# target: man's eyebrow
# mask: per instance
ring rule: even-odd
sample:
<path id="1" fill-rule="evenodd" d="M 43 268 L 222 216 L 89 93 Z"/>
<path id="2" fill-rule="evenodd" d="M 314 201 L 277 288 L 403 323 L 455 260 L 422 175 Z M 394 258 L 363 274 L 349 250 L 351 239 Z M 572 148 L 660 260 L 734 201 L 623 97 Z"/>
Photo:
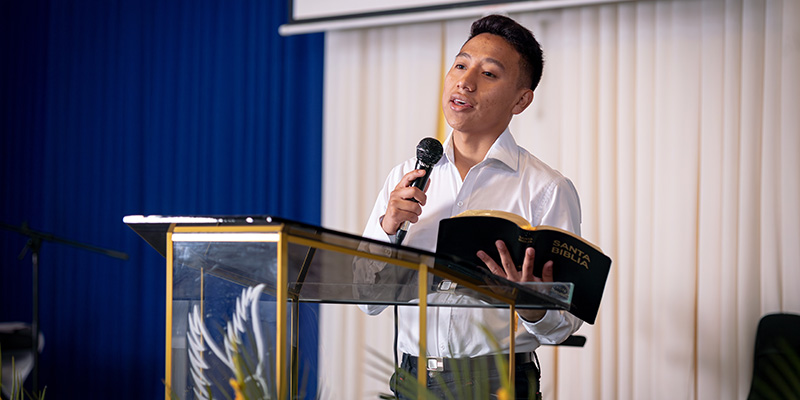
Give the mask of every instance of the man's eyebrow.
<path id="1" fill-rule="evenodd" d="M 499 68 L 504 71 L 506 69 L 505 68 L 504 64 L 500 61 L 496 59 L 492 58 L 486 58 L 485 57 L 484 62 L 490 63 L 495 65 Z M 462 58 L 472 59 L 471 55 L 470 54 L 465 52 L 461 52 L 455 57 L 457 58 L 464 57 Z"/>

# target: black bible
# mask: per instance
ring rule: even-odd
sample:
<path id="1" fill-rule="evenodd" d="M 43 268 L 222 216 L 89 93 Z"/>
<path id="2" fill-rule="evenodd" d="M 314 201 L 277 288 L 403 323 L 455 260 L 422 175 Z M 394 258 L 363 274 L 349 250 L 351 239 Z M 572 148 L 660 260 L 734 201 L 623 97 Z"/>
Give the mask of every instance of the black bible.
<path id="1" fill-rule="evenodd" d="M 600 248 L 572 233 L 555 227 L 543 226 L 533 227 L 522 217 L 512 213 L 492 210 L 471 210 L 440 222 L 437 243 L 437 253 L 448 255 L 478 268 L 488 269 L 476 254 L 479 250 L 483 250 L 500 265 L 500 257 L 495 244 L 496 240 L 503 240 L 516 266 L 521 269 L 527 247 L 533 247 L 535 251 L 533 274 L 540 278 L 543 266 L 547 261 L 553 261 L 553 277 L 555 282 L 570 282 L 574 284 L 573 296 L 569 312 L 590 324 L 594 324 L 598 311 L 607 278 L 610 270 L 611 260 Z"/>

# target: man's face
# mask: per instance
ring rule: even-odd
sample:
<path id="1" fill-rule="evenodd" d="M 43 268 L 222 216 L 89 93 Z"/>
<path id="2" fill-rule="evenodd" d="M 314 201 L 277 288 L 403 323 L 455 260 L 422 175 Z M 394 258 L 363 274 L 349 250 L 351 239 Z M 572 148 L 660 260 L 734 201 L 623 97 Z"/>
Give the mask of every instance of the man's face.
<path id="1" fill-rule="evenodd" d="M 500 36 L 485 33 L 476 36 L 464 44 L 453 65 L 445 77 L 442 104 L 445 117 L 448 123 L 454 130 L 471 135 L 499 135 L 507 126 L 513 115 L 522 112 L 532 101 L 533 94 L 530 89 L 521 85 L 520 54 Z"/>

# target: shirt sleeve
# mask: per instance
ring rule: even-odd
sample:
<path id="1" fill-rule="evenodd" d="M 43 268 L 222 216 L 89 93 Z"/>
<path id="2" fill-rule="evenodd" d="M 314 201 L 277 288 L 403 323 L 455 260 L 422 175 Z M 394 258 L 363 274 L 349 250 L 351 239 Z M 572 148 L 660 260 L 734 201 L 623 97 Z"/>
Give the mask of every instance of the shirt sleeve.
<path id="1" fill-rule="evenodd" d="M 357 298 L 375 299 L 381 297 L 384 293 L 377 292 L 382 286 L 376 284 L 379 273 L 385 269 L 387 265 L 385 262 L 363 257 L 355 257 L 353 263 L 353 272 L 354 282 L 356 285 L 354 291 Z M 386 305 L 365 304 L 358 304 L 361 310 L 369 315 L 376 315 L 382 312 L 386 307 Z M 385 248 L 377 249 L 378 246 L 371 243 L 363 243 L 358 250 L 360 250 L 372 253 L 376 253 Z"/>
<path id="2" fill-rule="evenodd" d="M 562 177 L 553 181 L 548 191 L 549 195 L 544 197 L 541 206 L 542 216 L 541 225 L 552 226 L 572 232 L 577 235 L 581 234 L 580 228 L 581 218 L 580 202 L 577 191 L 569 179 Z M 520 318 L 522 324 L 528 332 L 535 336 L 541 344 L 557 344 L 562 342 L 579 329 L 583 321 L 566 311 L 562 310 L 548 310 L 541 320 L 534 322 L 530 322 Z"/>
<path id="3" fill-rule="evenodd" d="M 382 188 L 377 197 L 367 222 L 362 236 L 366 238 L 387 242 L 391 242 L 392 237 L 385 232 L 381 226 L 381 219 L 385 214 L 388 205 L 388 201 L 391 191 L 402 176 L 402 164 L 393 169 L 387 177 Z M 354 283 L 359 284 L 363 284 L 365 288 L 372 284 L 375 284 L 379 273 L 385 269 L 386 263 L 375 260 L 358 257 L 354 260 L 353 267 Z M 363 304 L 358 307 L 366 313 L 370 315 L 376 315 L 382 312 L 387 306 L 383 305 Z M 364 244 L 361 249 L 374 253 L 377 252 L 370 248 L 370 244 Z M 359 296 L 371 296 L 374 294 L 362 293 L 358 293 Z M 387 256 L 391 256 L 391 254 L 383 254 Z M 379 246 L 372 246 L 376 248 Z"/>
<path id="4" fill-rule="evenodd" d="M 540 209 L 541 220 L 540 225 L 546 225 L 555 227 L 566 230 L 580 236 L 581 232 L 580 226 L 582 217 L 578 194 L 572 182 L 568 178 L 561 177 L 553 181 L 548 189 L 548 195 L 544 197 L 542 203 L 538 206 Z"/>
<path id="5" fill-rule="evenodd" d="M 404 174 L 404 169 L 409 162 L 394 167 L 387 177 L 382 188 L 377 197 L 369 217 L 362 236 L 368 238 L 386 242 L 391 242 L 391 237 L 385 232 L 381 226 L 381 218 L 385 215 L 388 204 L 389 197 L 393 189 L 402 178 Z"/>

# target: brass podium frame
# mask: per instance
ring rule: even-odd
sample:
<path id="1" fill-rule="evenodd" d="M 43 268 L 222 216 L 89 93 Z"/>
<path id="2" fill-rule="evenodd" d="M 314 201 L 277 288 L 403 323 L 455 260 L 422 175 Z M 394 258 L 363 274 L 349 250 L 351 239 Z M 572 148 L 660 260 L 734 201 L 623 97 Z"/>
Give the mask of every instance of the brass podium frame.
<path id="1" fill-rule="evenodd" d="M 213 242 L 222 241 L 235 243 L 256 242 L 277 243 L 277 275 L 275 285 L 276 311 L 275 376 L 276 391 L 279 399 L 296 398 L 298 386 L 297 365 L 287 365 L 287 360 L 295 364 L 293 355 L 288 354 L 289 341 L 286 328 L 290 327 L 287 309 L 290 300 L 295 304 L 303 301 L 299 293 L 292 293 L 289 287 L 289 245 L 294 244 L 383 262 L 417 271 L 418 280 L 417 289 L 419 316 L 420 354 L 426 354 L 427 313 L 429 288 L 428 273 L 454 282 L 475 292 L 502 302 L 509 308 L 510 354 L 515 354 L 514 331 L 517 324 L 516 308 L 519 289 L 507 290 L 494 290 L 478 284 L 474 279 L 467 279 L 457 271 L 442 267 L 436 262 L 439 256 L 427 252 L 376 242 L 387 247 L 394 247 L 419 255 L 417 262 L 386 256 L 339 244 L 326 242 L 317 236 L 294 233 L 291 228 L 297 226 L 313 228 L 357 240 L 368 240 L 316 227 L 271 217 L 232 217 L 226 222 L 226 217 L 152 217 L 130 216 L 124 221 L 166 257 L 166 355 L 165 366 L 166 400 L 171 398 L 173 360 L 172 359 L 174 248 L 175 243 L 185 241 Z M 418 357 L 418 381 L 422 386 L 426 381 L 426 357 Z M 528 304 L 526 308 L 550 308 L 565 309 L 569 307 L 554 300 L 546 305 Z M 509 382 L 514 383 L 514 357 L 509 357 Z M 148 224 L 158 225 L 159 229 L 142 229 Z M 298 333 L 294 326 L 291 333 L 294 338 Z M 205 300 L 201 292 L 201 308 Z M 249 221 L 260 221 L 257 225 Z"/>

